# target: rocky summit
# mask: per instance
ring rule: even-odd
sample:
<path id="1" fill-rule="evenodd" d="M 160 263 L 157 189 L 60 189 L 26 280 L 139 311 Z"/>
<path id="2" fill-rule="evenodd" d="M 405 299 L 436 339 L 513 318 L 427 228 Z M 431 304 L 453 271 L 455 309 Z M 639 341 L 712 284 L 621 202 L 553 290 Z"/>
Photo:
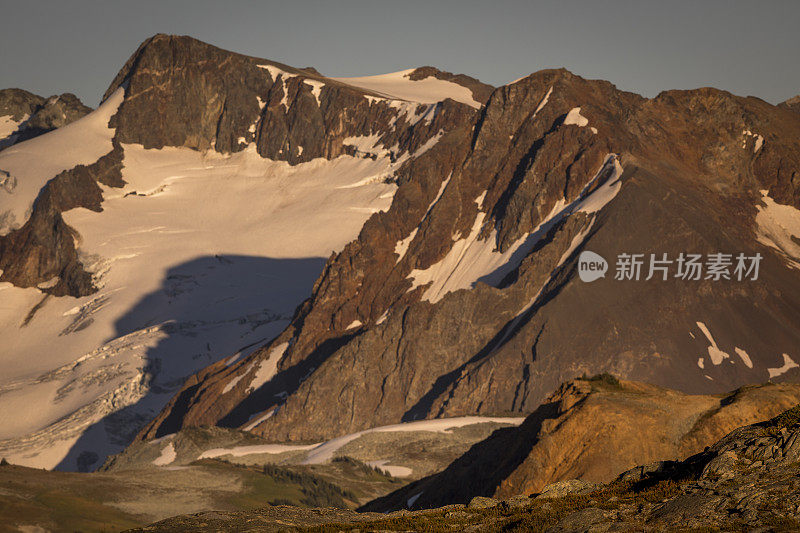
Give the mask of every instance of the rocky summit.
<path id="1" fill-rule="evenodd" d="M 45 98 L 21 89 L 1 89 L 0 94 L 0 150 L 14 144 L 48 132 L 73 122 L 91 112 L 91 108 L 84 105 L 75 95 L 68 93 Z"/>

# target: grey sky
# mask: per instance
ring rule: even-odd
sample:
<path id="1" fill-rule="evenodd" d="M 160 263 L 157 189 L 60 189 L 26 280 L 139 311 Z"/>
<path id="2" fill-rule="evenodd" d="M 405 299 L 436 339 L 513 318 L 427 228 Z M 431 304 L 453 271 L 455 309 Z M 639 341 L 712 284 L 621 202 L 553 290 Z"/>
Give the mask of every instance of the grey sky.
<path id="1" fill-rule="evenodd" d="M 141 41 L 155 33 L 188 34 L 226 49 L 276 60 L 298 67 L 313 66 L 326 75 L 345 76 L 376 74 L 429 64 L 447 70 L 469 74 L 497 86 L 540 69 L 563 66 L 584 77 L 608 79 L 621 88 L 650 96 L 667 89 L 714 86 L 742 95 L 755 95 L 775 104 L 800 92 L 800 1 L 566 1 L 483 0 L 479 1 L 319 1 L 285 0 L 281 2 L 171 1 L 71 1 L 0 0 L 0 87 L 19 87 L 44 95 L 71 91 L 94 107 L 115 74 Z"/>

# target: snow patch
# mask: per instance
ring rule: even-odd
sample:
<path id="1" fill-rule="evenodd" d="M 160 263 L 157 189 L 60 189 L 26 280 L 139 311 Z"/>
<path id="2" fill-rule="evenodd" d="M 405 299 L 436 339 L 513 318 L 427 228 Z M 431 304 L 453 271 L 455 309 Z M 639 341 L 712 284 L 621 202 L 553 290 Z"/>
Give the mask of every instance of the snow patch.
<path id="1" fill-rule="evenodd" d="M 256 65 L 260 68 L 267 70 L 272 79 L 275 83 L 280 75 L 284 80 L 292 77 L 296 77 L 298 75 L 290 73 L 279 68 L 273 65 L 263 64 L 265 65 Z"/>
<path id="2" fill-rule="evenodd" d="M 376 325 L 382 324 L 388 317 L 389 313 L 389 309 L 387 309 L 378 319 L 376 322 Z"/>
<path id="3" fill-rule="evenodd" d="M 408 78 L 415 69 L 408 69 L 383 75 L 345 78 L 331 78 L 337 81 L 367 90 L 388 98 L 421 103 L 435 103 L 448 98 L 468 105 L 477 109 L 483 104 L 474 100 L 471 90 L 459 84 L 431 77 L 415 81 Z"/>
<path id="4" fill-rule="evenodd" d="M 378 468 L 386 472 L 393 477 L 407 477 L 413 474 L 413 469 L 403 466 L 389 465 L 390 460 L 377 460 L 367 462 L 366 464 L 374 468 Z"/>
<path id="5" fill-rule="evenodd" d="M 197 459 L 215 458 L 229 455 L 235 457 L 239 457 L 256 454 L 279 454 L 283 453 L 310 450 L 318 446 L 320 444 L 300 445 L 267 444 L 263 445 L 240 446 L 231 448 L 217 448 L 204 451 L 199 455 Z"/>
<path id="6" fill-rule="evenodd" d="M 406 503 L 407 503 L 407 508 L 409 508 L 410 509 L 423 493 L 425 491 L 421 491 L 421 492 L 415 494 L 409 498 L 408 499 Z"/>
<path id="7" fill-rule="evenodd" d="M 497 283 L 519 263 L 512 258 L 524 257 L 547 232 L 552 225 L 573 212 L 576 208 L 589 214 L 602 209 L 618 192 L 621 186 L 619 179 L 623 171 L 616 154 L 608 154 L 601 167 L 589 182 L 576 200 L 569 204 L 561 198 L 541 223 L 533 231 L 522 236 L 503 253 L 496 250 L 497 231 L 493 227 L 487 239 L 479 240 L 487 214 L 479 210 L 469 234 L 465 237 L 453 236 L 454 244 L 443 259 L 425 269 L 413 269 L 408 276 L 411 281 L 410 291 L 422 286 L 429 285 L 420 299 L 436 303 L 448 293 L 458 290 L 472 288 L 479 279 L 491 284 Z M 606 183 L 588 196 L 584 195 L 601 176 L 608 172 L 609 165 L 613 165 Z M 577 246 L 589 234 L 586 228 L 573 245 Z M 475 199 L 477 205 L 482 206 L 485 193 Z"/>
<path id="8" fill-rule="evenodd" d="M 797 368 L 799 365 L 793 361 L 791 357 L 787 353 L 782 354 L 783 358 L 783 366 L 776 368 L 768 368 L 769 379 L 772 379 L 781 375 L 793 368 Z"/>
<path id="9" fill-rule="evenodd" d="M 581 107 L 575 107 L 569 111 L 564 120 L 563 125 L 575 125 L 580 127 L 584 127 L 588 125 L 588 119 L 580 114 Z"/>
<path id="10" fill-rule="evenodd" d="M 399 263 L 405 255 L 410 245 L 418 231 L 419 225 L 413 229 L 407 237 L 398 241 L 395 246 L 395 252 L 398 256 L 396 263 Z M 419 224 L 421 225 L 427 217 L 433 208 L 438 202 L 441 197 L 451 178 L 452 174 L 450 174 L 441 184 L 436 196 L 429 205 Z M 485 198 L 485 192 L 482 197 L 479 197 L 481 204 L 484 196 Z"/>
<path id="11" fill-rule="evenodd" d="M 248 423 L 244 428 L 243 426 L 243 431 L 250 431 L 260 424 L 273 416 L 277 412 L 279 408 L 275 406 L 275 408 L 269 410 L 264 414 L 260 417 L 254 416 L 255 420 Z"/>
<path id="12" fill-rule="evenodd" d="M 745 365 L 749 368 L 753 369 L 753 364 L 751 359 L 746 351 L 740 348 L 735 347 L 735 352 L 742 360 Z"/>
<path id="13" fill-rule="evenodd" d="M 613 199 L 618 193 L 621 188 L 622 183 L 620 179 L 623 172 L 623 168 L 619 162 L 618 158 L 612 154 L 606 156 L 600 171 L 592 180 L 593 183 L 602 172 L 606 171 L 609 165 L 613 165 L 611 172 L 605 183 L 578 204 L 577 210 L 586 213 L 594 213 L 599 211 Z"/>
<path id="14" fill-rule="evenodd" d="M 249 372 L 252 368 L 253 364 L 251 364 L 246 370 L 239 375 L 235 377 L 228 382 L 224 388 L 222 392 L 223 395 L 231 391 Z M 226 365 L 229 366 L 231 365 Z"/>
<path id="15" fill-rule="evenodd" d="M 355 320 L 349 324 L 346 329 L 347 330 L 354 329 L 362 326 L 363 325 L 361 321 L 359 320 Z"/>
<path id="16" fill-rule="evenodd" d="M 409 234 L 407 237 L 398 241 L 395 246 L 395 253 L 398 257 L 397 256 L 396 264 L 400 262 L 405 255 L 411 243 L 415 237 L 418 231 L 418 227 L 415 227 Z"/>
<path id="17" fill-rule="evenodd" d="M 315 98 L 319 107 L 321 104 L 320 97 L 321 91 L 325 84 L 319 81 L 306 78 L 303 81 L 304 84 L 311 86 L 311 91 Z"/>
<path id="18" fill-rule="evenodd" d="M 708 353 L 712 363 L 716 366 L 722 363 L 724 359 L 730 358 L 729 354 L 719 349 L 713 337 L 705 324 L 701 322 L 695 322 L 711 344 L 708 348 Z"/>
<path id="19" fill-rule="evenodd" d="M 176 451 L 172 442 L 163 448 L 159 457 L 155 459 L 152 463 L 157 466 L 165 466 L 170 464 L 174 462 L 177 456 Z"/>
<path id="20" fill-rule="evenodd" d="M 553 86 L 551 86 L 546 94 L 539 104 L 535 111 L 534 110 L 533 118 L 535 118 L 538 113 L 543 109 L 548 102 L 553 90 Z"/>
<path id="21" fill-rule="evenodd" d="M 8 139 L 10 137 L 16 132 L 20 125 L 24 123 L 30 117 L 27 113 L 19 120 L 15 121 L 11 115 L 0 116 L 0 148 L 4 145 L 3 141 L 7 139 L 12 143 L 14 139 Z"/>
<path id="22" fill-rule="evenodd" d="M 769 197 L 767 190 L 761 190 L 762 196 L 761 200 L 765 205 L 756 205 L 758 212 L 755 218 L 757 239 L 760 243 L 778 250 L 787 260 L 790 267 L 800 269 L 800 245 L 794 239 L 800 239 L 800 210 L 790 205 L 779 204 Z"/>
<path id="23" fill-rule="evenodd" d="M 49 280 L 38 284 L 36 288 L 43 289 L 49 289 L 54 287 L 59 283 L 61 279 L 59 276 L 55 276 Z"/>
<path id="24" fill-rule="evenodd" d="M 273 347 L 266 359 L 261 361 L 255 375 L 248 386 L 248 392 L 256 390 L 273 378 L 277 371 L 277 366 L 278 362 L 284 354 L 289 345 L 288 341 Z"/>
<path id="25" fill-rule="evenodd" d="M 755 139 L 753 151 L 755 153 L 759 151 L 763 145 L 764 139 L 761 135 L 753 133 L 749 130 L 744 130 L 742 133 L 743 137 L 742 144 L 742 148 L 746 148 L 747 142 L 748 137 L 752 137 Z"/>
<path id="26" fill-rule="evenodd" d="M 505 423 L 516 426 L 523 422 L 525 418 L 467 416 L 465 417 L 449 418 L 415 421 L 374 428 L 347 435 L 330 440 L 315 447 L 308 455 L 303 464 L 320 464 L 330 461 L 338 450 L 348 443 L 364 435 L 377 432 L 412 432 L 417 431 L 440 432 L 447 432 L 452 429 L 469 425 L 489 422 L 498 423 Z"/>

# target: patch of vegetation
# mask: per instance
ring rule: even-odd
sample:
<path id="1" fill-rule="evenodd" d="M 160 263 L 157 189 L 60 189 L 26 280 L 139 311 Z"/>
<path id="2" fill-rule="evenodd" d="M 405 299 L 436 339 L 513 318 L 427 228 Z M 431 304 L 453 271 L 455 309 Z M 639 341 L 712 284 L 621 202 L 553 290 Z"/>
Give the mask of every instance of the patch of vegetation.
<path id="1" fill-rule="evenodd" d="M 358 473 L 369 479 L 370 478 L 374 478 L 376 475 L 380 478 L 387 480 L 391 480 L 395 479 L 392 475 L 376 466 L 371 466 L 357 459 L 347 456 L 333 457 L 332 462 L 344 468 Z"/>
<path id="2" fill-rule="evenodd" d="M 246 475 L 243 479 L 248 489 L 239 492 L 228 501 L 236 508 L 254 508 L 261 507 L 266 503 L 274 505 L 290 505 L 304 507 L 331 507 L 345 509 L 349 508 L 347 501 L 356 502 L 358 497 L 352 492 L 313 473 L 308 467 L 302 466 L 285 467 L 268 464 L 261 466 L 239 464 L 216 458 L 196 461 L 191 465 L 227 469 L 236 469 Z"/>
<path id="3" fill-rule="evenodd" d="M 357 497 L 352 491 L 344 489 L 309 472 L 265 464 L 262 470 L 263 474 L 279 484 L 293 484 L 298 486 L 303 496 L 300 501 L 303 504 L 314 507 L 327 507 L 348 508 L 344 500 L 356 501 Z"/>
<path id="4" fill-rule="evenodd" d="M 18 526 L 29 525 L 42 527 L 47 530 L 70 531 L 119 531 L 141 525 L 140 519 L 96 499 L 91 494 L 83 495 L 80 490 L 74 490 L 70 487 L 58 487 L 50 489 L 36 483 L 23 483 L 9 483 L 3 487 L 10 491 L 12 495 L 0 495 L 0 530 L 16 531 Z"/>

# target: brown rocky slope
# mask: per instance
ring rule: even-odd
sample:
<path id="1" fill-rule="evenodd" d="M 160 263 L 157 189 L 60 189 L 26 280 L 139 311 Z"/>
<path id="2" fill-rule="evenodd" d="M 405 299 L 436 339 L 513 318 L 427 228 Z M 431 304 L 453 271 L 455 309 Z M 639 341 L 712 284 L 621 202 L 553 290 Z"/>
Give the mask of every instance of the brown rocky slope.
<path id="1" fill-rule="evenodd" d="M 800 402 L 800 384 L 770 384 L 740 389 L 722 396 L 690 395 L 637 382 L 619 381 L 607 374 L 593 378 L 573 380 L 564 384 L 518 427 L 498 430 L 439 473 L 411 484 L 364 507 L 371 511 L 384 511 L 408 508 L 408 500 L 418 494 L 413 501 L 413 509 L 429 508 L 458 503 L 466 504 L 476 496 L 503 498 L 539 493 L 550 484 L 575 479 L 590 483 L 607 483 L 634 466 L 672 459 L 682 459 L 698 453 L 738 427 L 767 420 Z"/>
<path id="2" fill-rule="evenodd" d="M 800 340 L 800 277 L 793 265 L 798 250 L 769 241 L 756 219 L 769 202 L 800 207 L 800 116 L 790 110 L 711 88 L 664 92 L 652 100 L 618 90 L 608 82 L 584 79 L 563 70 L 548 70 L 495 90 L 472 124 L 456 129 L 399 172 L 399 188 L 389 212 L 373 215 L 356 240 L 329 260 L 310 297 L 298 310 L 291 325 L 275 340 L 234 366 L 212 365 L 192 378 L 140 437 L 153 438 L 193 425 L 239 426 L 258 417 L 254 432 L 277 441 L 321 440 L 371 427 L 415 419 L 474 414 L 531 413 L 563 380 L 603 372 L 694 393 L 720 393 L 745 384 L 797 378 L 794 350 Z M 681 253 L 761 254 L 760 276 L 757 281 L 711 280 L 660 279 L 624 281 L 613 280 L 614 259 L 622 252 L 677 256 Z M 599 252 L 612 265 L 607 277 L 586 285 L 575 274 L 580 250 Z M 249 392 L 244 376 L 267 364 L 277 364 L 277 374 L 259 389 Z"/>

